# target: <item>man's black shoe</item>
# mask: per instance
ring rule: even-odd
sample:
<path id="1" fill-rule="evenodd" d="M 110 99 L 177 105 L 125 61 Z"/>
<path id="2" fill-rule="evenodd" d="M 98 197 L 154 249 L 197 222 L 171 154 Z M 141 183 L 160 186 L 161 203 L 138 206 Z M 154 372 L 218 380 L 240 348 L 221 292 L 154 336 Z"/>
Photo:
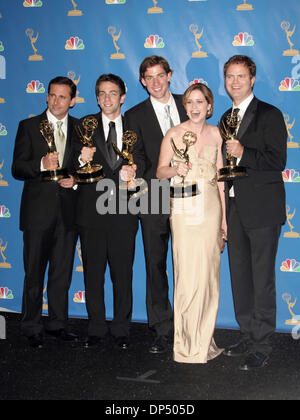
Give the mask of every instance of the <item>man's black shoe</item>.
<path id="1" fill-rule="evenodd" d="M 259 352 L 253 352 L 248 355 L 248 356 L 244 362 L 239 368 L 240 370 L 245 371 L 249 371 L 254 369 L 258 369 L 262 368 L 266 366 L 269 359 L 269 356 L 261 353 Z"/>
<path id="2" fill-rule="evenodd" d="M 155 354 L 161 354 L 166 352 L 167 350 L 167 337 L 165 336 L 157 336 L 151 346 L 149 350 L 150 353 Z"/>
<path id="3" fill-rule="evenodd" d="M 87 336 L 83 341 L 83 347 L 85 348 L 89 348 L 94 347 L 100 344 L 103 340 L 103 338 L 99 336 Z"/>
<path id="4" fill-rule="evenodd" d="M 42 334 L 36 334 L 28 338 L 30 347 L 39 349 L 43 348 L 44 344 L 44 338 Z"/>
<path id="5" fill-rule="evenodd" d="M 223 354 L 226 356 L 231 357 L 238 357 L 246 354 L 249 350 L 249 348 L 246 342 L 244 341 L 243 341 L 231 346 L 230 346 L 224 350 Z"/>
<path id="6" fill-rule="evenodd" d="M 64 341 L 70 342 L 74 342 L 78 341 L 78 336 L 75 334 L 67 332 L 65 329 L 58 329 L 60 330 L 56 330 L 50 331 L 52 330 L 46 330 L 46 334 L 57 339 Z"/>
<path id="7" fill-rule="evenodd" d="M 122 337 L 116 337 L 116 344 L 119 349 L 123 350 L 127 350 L 130 346 L 130 340 L 128 336 L 124 336 Z"/>

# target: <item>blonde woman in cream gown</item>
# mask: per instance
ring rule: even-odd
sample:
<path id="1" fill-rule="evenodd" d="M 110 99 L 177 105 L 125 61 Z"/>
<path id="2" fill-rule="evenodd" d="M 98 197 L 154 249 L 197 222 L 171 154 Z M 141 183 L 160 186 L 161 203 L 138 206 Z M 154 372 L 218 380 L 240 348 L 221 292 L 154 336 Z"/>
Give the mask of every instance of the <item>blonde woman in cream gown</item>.
<path id="1" fill-rule="evenodd" d="M 174 273 L 174 361 L 185 363 L 205 363 L 221 354 L 223 350 L 218 348 L 213 338 L 219 303 L 220 260 L 226 234 L 224 185 L 217 182 L 217 171 L 223 164 L 221 148 L 222 140 L 217 127 L 207 124 L 205 120 L 212 115 L 213 107 L 213 95 L 208 87 L 199 83 L 189 87 L 183 96 L 183 101 L 189 120 L 169 130 L 163 140 L 161 148 L 157 173 L 157 177 L 161 179 L 173 179 L 173 187 L 182 183 L 183 176 L 185 185 L 197 182 L 199 194 L 182 198 L 171 198 L 171 212 L 170 219 L 172 238 Z M 182 159 L 177 157 L 171 145 L 172 139 L 178 149 L 186 149 L 183 139 L 185 132 L 193 132 L 197 137 L 196 143 L 190 147 L 188 152 L 190 161 L 187 165 Z"/>

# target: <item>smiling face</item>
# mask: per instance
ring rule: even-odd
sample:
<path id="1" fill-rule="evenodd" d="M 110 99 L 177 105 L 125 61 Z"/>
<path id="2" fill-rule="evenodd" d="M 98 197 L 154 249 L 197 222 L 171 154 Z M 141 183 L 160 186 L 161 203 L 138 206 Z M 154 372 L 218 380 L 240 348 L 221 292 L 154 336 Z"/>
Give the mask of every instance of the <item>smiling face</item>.
<path id="1" fill-rule="evenodd" d="M 187 114 L 189 118 L 193 123 L 197 123 L 206 120 L 208 111 L 210 110 L 211 106 L 206 99 L 204 95 L 200 90 L 197 89 L 192 91 L 186 100 L 185 107 Z"/>
<path id="2" fill-rule="evenodd" d="M 124 102 L 125 98 L 125 94 L 121 96 L 121 91 L 119 86 L 112 82 L 108 81 L 100 82 L 98 89 L 98 95 L 97 97 L 98 103 L 103 113 L 111 120 L 113 120 L 119 116 L 121 112 L 120 107 Z"/>
<path id="3" fill-rule="evenodd" d="M 142 84 L 146 88 L 148 92 L 153 98 L 162 103 L 167 103 L 170 97 L 169 85 L 170 79 L 171 81 L 172 72 L 166 73 L 166 72 L 161 64 L 159 64 L 148 68 L 145 72 L 144 75 L 141 79 Z"/>
<path id="4" fill-rule="evenodd" d="M 213 112 L 213 105 L 214 101 L 212 92 L 207 86 L 201 83 L 197 83 L 192 85 L 184 92 L 183 99 L 183 104 L 186 110 L 187 114 L 189 118 L 192 122 L 197 123 L 202 122 L 211 117 Z"/>
<path id="5" fill-rule="evenodd" d="M 251 94 L 255 81 L 255 76 L 252 77 L 248 68 L 245 64 L 241 63 L 237 63 L 235 64 L 231 64 L 227 69 L 225 77 L 225 86 L 228 93 L 231 97 L 233 101 L 235 106 L 237 106 L 247 98 Z"/>

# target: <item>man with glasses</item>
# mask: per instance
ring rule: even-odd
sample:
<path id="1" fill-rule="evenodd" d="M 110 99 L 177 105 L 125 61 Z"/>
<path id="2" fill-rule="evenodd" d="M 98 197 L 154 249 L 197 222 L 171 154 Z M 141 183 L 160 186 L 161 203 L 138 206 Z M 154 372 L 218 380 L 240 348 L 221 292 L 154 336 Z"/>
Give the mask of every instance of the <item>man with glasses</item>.
<path id="1" fill-rule="evenodd" d="M 172 95 L 169 88 L 172 74 L 169 64 L 163 57 L 155 56 L 149 56 L 144 59 L 140 66 L 140 82 L 149 94 L 149 98 L 141 103 L 136 105 L 125 113 L 126 126 L 137 134 L 139 146 L 144 149 L 145 165 L 143 176 L 148 183 L 149 191 L 149 210 L 151 206 L 151 179 L 155 179 L 161 143 L 164 136 L 169 128 L 187 119 L 183 105 L 181 95 Z M 145 214 L 140 216 L 143 237 L 147 274 L 146 299 L 149 327 L 155 331 L 155 339 L 149 350 L 152 354 L 162 353 L 167 350 L 167 337 L 172 329 L 172 309 L 168 298 L 169 290 L 166 263 L 170 230 L 169 225 L 169 214 Z"/>

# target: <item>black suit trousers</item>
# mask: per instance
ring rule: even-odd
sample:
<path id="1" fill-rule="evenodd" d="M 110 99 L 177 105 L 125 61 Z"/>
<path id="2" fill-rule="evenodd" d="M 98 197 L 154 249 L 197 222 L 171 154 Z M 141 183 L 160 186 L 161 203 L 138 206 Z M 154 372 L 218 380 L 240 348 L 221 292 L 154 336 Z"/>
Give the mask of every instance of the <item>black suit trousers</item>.
<path id="1" fill-rule="evenodd" d="M 67 230 L 63 222 L 60 211 L 58 211 L 57 217 L 49 228 L 45 230 L 37 229 L 25 230 L 23 234 L 24 246 L 24 264 L 25 274 L 23 298 L 21 328 L 23 333 L 28 337 L 43 332 L 43 327 L 41 318 L 43 303 L 43 290 L 47 286 L 48 308 L 48 317 L 46 323 L 46 329 L 51 330 L 57 330 L 65 327 L 68 319 L 68 293 L 72 278 L 72 274 L 77 234 L 75 230 Z M 44 285 L 44 278 L 48 263 L 48 282 Z"/>
<path id="2" fill-rule="evenodd" d="M 281 225 L 252 229 L 248 229 L 242 225 L 236 206 L 235 199 L 230 198 L 228 203 L 229 207 L 228 212 L 228 250 L 232 287 L 236 318 L 239 325 L 244 340 L 247 341 L 254 351 L 258 351 L 265 354 L 269 354 L 272 350 L 270 339 L 276 327 L 276 299 L 275 276 L 275 263 L 278 246 L 279 237 L 281 232 Z"/>
<path id="3" fill-rule="evenodd" d="M 129 335 L 129 326 L 132 314 L 132 268 L 134 259 L 135 247 L 135 239 L 138 227 L 122 228 L 112 222 L 106 226 L 90 228 L 84 227 L 79 227 L 79 231 L 84 269 L 84 276 L 86 296 L 86 305 L 89 318 L 88 335 L 101 337 L 105 336 L 108 331 L 108 327 L 106 323 L 105 303 L 104 288 L 106 266 L 109 265 L 111 278 L 113 286 L 114 304 L 114 315 L 110 329 L 113 336 L 120 337 Z"/>
<path id="4" fill-rule="evenodd" d="M 146 266 L 146 302 L 149 327 L 155 330 L 157 335 L 168 335 L 172 329 L 173 323 L 173 314 L 171 305 L 169 301 L 169 288 L 166 263 L 167 257 L 170 234 L 169 215 L 156 214 L 140 215 L 142 231 L 145 256 Z"/>

